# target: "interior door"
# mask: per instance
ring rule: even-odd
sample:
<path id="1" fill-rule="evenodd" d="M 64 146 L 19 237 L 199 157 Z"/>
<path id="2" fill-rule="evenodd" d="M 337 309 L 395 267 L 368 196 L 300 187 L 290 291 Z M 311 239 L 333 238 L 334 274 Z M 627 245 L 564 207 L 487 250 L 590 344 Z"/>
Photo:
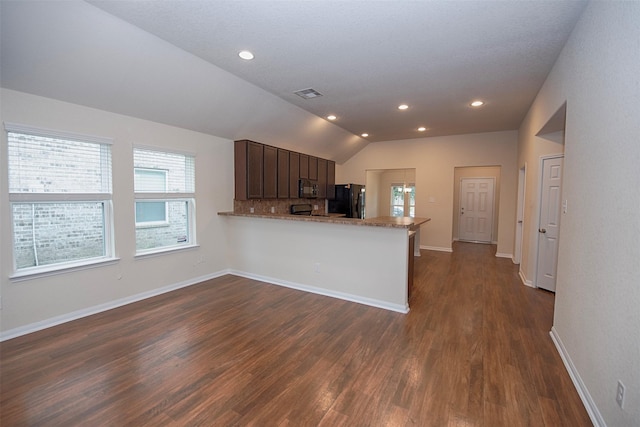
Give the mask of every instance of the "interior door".
<path id="1" fill-rule="evenodd" d="M 538 259 L 536 275 L 536 286 L 554 292 L 556 288 L 556 279 L 558 244 L 561 208 L 561 188 L 563 157 L 543 159 L 541 192 L 540 215 L 538 234 Z"/>
<path id="2" fill-rule="evenodd" d="M 459 228 L 458 239 L 466 241 L 488 243 L 492 241 L 493 210 L 494 204 L 494 189 L 495 185 L 494 178 L 461 178 L 461 184 L 460 201 Z"/>

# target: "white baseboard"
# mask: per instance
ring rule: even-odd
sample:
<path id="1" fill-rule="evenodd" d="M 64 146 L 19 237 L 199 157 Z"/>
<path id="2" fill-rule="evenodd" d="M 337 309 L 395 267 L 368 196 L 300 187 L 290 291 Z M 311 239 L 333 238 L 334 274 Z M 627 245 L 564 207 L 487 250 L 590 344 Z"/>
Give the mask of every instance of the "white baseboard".
<path id="1" fill-rule="evenodd" d="M 522 270 L 519 270 L 519 273 L 518 273 L 521 280 L 524 285 L 530 287 L 535 288 L 537 287 L 533 285 L 532 281 L 526 279 L 526 278 Z"/>
<path id="2" fill-rule="evenodd" d="M 606 427 L 606 424 L 596 405 L 582 380 L 569 355 L 556 329 L 552 327 L 550 335 L 557 349 L 574 385 L 593 424 L 597 427 Z"/>
<path id="3" fill-rule="evenodd" d="M 254 274 L 235 270 L 231 270 L 229 273 L 237 276 L 260 281 L 275 285 L 331 297 L 370 306 L 384 309 L 405 314 L 409 312 L 408 304 L 395 304 L 384 301 L 373 299 L 351 294 L 306 285 Z"/>
<path id="4" fill-rule="evenodd" d="M 445 252 L 449 252 L 449 253 L 453 252 L 452 248 L 450 247 L 444 247 L 426 246 L 422 245 L 421 244 L 420 249 L 438 251 Z"/>
<path id="5" fill-rule="evenodd" d="M 506 258 L 513 259 L 513 254 L 500 253 L 496 253 L 495 256 L 501 258 Z"/>
<path id="6" fill-rule="evenodd" d="M 51 318 L 9 330 L 0 333 L 0 342 L 65 323 L 71 321 L 109 310 L 179 289 L 185 287 L 193 285 L 222 276 L 230 273 L 227 269 L 218 272 L 194 278 L 181 282 L 134 295 L 122 298 L 102 304 Z"/>

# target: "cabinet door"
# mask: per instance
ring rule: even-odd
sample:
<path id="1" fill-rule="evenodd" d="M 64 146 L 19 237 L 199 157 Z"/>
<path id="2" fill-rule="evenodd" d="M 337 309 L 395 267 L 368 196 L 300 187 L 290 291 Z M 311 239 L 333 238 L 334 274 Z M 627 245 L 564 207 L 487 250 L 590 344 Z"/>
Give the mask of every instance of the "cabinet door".
<path id="1" fill-rule="evenodd" d="M 309 179 L 309 156 L 305 154 L 300 154 L 300 158 L 299 177 L 302 178 Z"/>
<path id="2" fill-rule="evenodd" d="M 335 161 L 327 161 L 327 172 L 326 195 L 326 199 L 335 199 Z"/>
<path id="3" fill-rule="evenodd" d="M 247 146 L 248 142 L 245 140 L 239 140 L 234 142 L 234 166 L 235 188 L 235 200 L 247 200 Z"/>
<path id="4" fill-rule="evenodd" d="M 248 141 L 247 152 L 247 198 L 255 198 L 259 199 L 263 197 L 263 161 L 264 145 L 255 142 Z"/>
<path id="5" fill-rule="evenodd" d="M 326 198 L 327 191 L 327 160 L 323 159 L 317 159 L 318 193 L 318 198 Z"/>
<path id="6" fill-rule="evenodd" d="M 278 198 L 285 199 L 289 198 L 290 184 L 289 175 L 290 171 L 289 162 L 289 151 L 282 149 L 278 149 L 277 155 L 278 159 L 277 187 L 278 188 L 277 195 Z"/>
<path id="7" fill-rule="evenodd" d="M 263 188 L 263 198 L 277 198 L 277 170 L 278 166 L 277 159 L 277 148 L 264 145 L 264 160 L 263 181 L 264 179 Z"/>
<path id="8" fill-rule="evenodd" d="M 314 180 L 319 180 L 318 162 L 318 158 L 317 157 L 309 156 L 309 179 Z"/>
<path id="9" fill-rule="evenodd" d="M 300 154 L 296 152 L 289 152 L 289 190 L 290 198 L 298 198 L 298 181 L 300 177 L 300 172 L 299 168 L 300 164 Z"/>

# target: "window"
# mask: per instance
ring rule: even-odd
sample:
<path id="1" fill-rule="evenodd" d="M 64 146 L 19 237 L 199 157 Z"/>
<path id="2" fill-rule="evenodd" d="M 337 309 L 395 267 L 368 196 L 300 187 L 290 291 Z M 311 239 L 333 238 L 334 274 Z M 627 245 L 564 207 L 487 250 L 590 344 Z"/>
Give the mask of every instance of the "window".
<path id="1" fill-rule="evenodd" d="M 144 226 L 167 225 L 168 221 L 167 202 L 138 202 L 136 205 L 136 226 Z M 155 170 L 151 169 L 135 168 L 134 171 L 135 187 L 138 191 L 142 191 L 163 193 L 167 192 L 167 170 Z"/>
<path id="2" fill-rule="evenodd" d="M 402 217 L 404 216 L 415 217 L 415 184 L 410 184 L 406 185 L 402 184 L 391 184 L 391 198 L 390 215 L 394 217 Z M 404 214 L 408 211 L 408 215 Z"/>
<path id="3" fill-rule="evenodd" d="M 186 154 L 160 151 L 143 148 L 134 148 L 134 180 L 136 236 L 136 251 L 138 255 L 167 251 L 195 245 L 195 175 L 194 156 Z"/>
<path id="4" fill-rule="evenodd" d="M 31 128 L 23 126 L 6 124 L 8 145 L 9 195 L 11 211 L 13 242 L 14 277 L 24 276 L 112 260 L 114 252 L 112 234 L 111 141 L 106 139 Z"/>

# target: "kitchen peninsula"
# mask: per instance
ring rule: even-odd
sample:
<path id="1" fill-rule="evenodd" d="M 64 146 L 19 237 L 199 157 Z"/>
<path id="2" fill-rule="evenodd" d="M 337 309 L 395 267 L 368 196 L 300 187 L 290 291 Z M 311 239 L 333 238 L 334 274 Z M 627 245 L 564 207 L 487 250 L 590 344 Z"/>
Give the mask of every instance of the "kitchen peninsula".
<path id="1" fill-rule="evenodd" d="M 218 214 L 227 217 L 227 235 L 230 272 L 237 275 L 284 286 L 404 313 L 409 311 L 408 304 L 411 262 L 413 255 L 419 255 L 419 230 L 430 218 L 410 218 L 382 217 L 367 219 L 358 219 L 329 216 L 305 216 L 282 214 L 256 214 L 222 212 Z"/>

